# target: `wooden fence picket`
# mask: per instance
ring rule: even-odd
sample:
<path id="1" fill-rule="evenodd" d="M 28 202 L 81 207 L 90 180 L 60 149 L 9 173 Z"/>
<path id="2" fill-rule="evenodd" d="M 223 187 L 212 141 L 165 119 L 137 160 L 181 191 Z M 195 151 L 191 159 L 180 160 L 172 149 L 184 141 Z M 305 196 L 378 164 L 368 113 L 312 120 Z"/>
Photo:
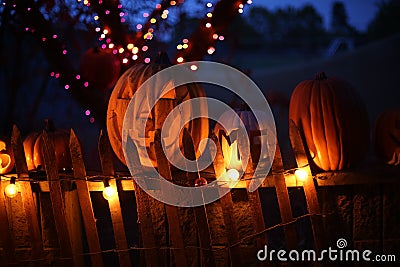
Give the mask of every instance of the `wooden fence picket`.
<path id="1" fill-rule="evenodd" d="M 233 267 L 243 266 L 243 261 L 241 257 L 240 248 L 240 241 L 239 234 L 237 228 L 237 224 L 234 215 L 233 202 L 231 193 L 230 191 L 222 196 L 222 192 L 220 192 L 221 196 L 219 200 L 222 208 L 223 216 L 228 242 L 228 249 L 230 261 L 230 265 Z M 217 179 L 222 176 L 225 170 L 223 157 L 221 148 L 220 143 L 215 133 L 211 133 L 211 140 L 215 143 L 216 147 L 216 154 L 213 163 L 214 173 Z"/>
<path id="2" fill-rule="evenodd" d="M 42 151 L 47 178 L 49 183 L 50 193 L 50 198 L 52 203 L 52 207 L 55 224 L 59 243 L 60 250 L 60 254 L 63 262 L 62 263 L 63 266 L 67 266 L 73 264 L 74 260 L 76 264 L 77 258 L 73 259 L 73 255 L 71 239 L 69 232 L 65 209 L 65 205 L 58 170 L 56 163 L 55 156 L 54 146 L 50 139 L 45 131 L 43 131 L 42 140 L 43 144 Z"/>
<path id="3" fill-rule="evenodd" d="M 274 183 L 275 188 L 282 222 L 285 226 L 283 227 L 285 236 L 286 247 L 288 250 L 297 249 L 297 240 L 296 225 L 289 222 L 293 221 L 292 209 L 291 207 L 290 200 L 284 174 L 284 168 L 278 140 L 277 139 L 276 144 L 275 156 L 273 161 L 272 168 Z"/>
<path id="4" fill-rule="evenodd" d="M 165 204 L 165 209 L 168 223 L 170 240 L 172 245 L 175 249 L 171 250 L 171 254 L 174 256 L 176 263 L 175 261 L 177 267 L 183 267 L 188 266 L 187 262 L 187 258 L 185 252 L 185 247 L 182 230 L 179 217 L 178 211 L 178 207 L 167 204 Z M 156 153 L 157 161 L 158 170 L 159 174 L 166 179 L 171 181 L 172 177 L 170 168 L 169 163 L 163 152 L 162 153 Z M 162 151 L 161 129 L 155 131 L 154 144 L 156 151 Z"/>
<path id="5" fill-rule="evenodd" d="M 1 232 L 0 239 L 3 245 L 3 256 L 4 262 L 6 266 L 11 266 L 16 264 L 17 262 L 15 255 L 15 247 L 13 231 L 10 227 L 8 216 L 6 208 L 6 200 L 4 195 L 5 193 L 3 188 L 5 183 L 0 181 L 0 234 Z"/>
<path id="6" fill-rule="evenodd" d="M 321 251 L 323 244 L 323 235 L 322 220 L 320 215 L 320 211 L 321 212 L 316 189 L 314 181 L 304 145 L 302 138 L 301 133 L 299 129 L 291 119 L 289 125 L 289 133 L 290 139 L 295 157 L 297 162 L 297 166 L 302 169 L 306 171 L 308 175 L 303 183 L 303 187 L 307 203 L 308 211 L 311 215 L 311 221 L 313 232 L 314 244 L 316 251 Z"/>
<path id="7" fill-rule="evenodd" d="M 123 219 L 118 193 L 114 196 L 108 200 L 111 216 L 114 233 L 115 242 L 120 266 L 131 266 L 130 253 L 129 255 L 128 245 L 126 237 Z M 100 158 L 103 174 L 107 178 L 114 178 L 114 167 L 112 157 L 112 151 L 110 143 L 108 138 L 106 134 L 102 131 L 101 131 L 98 145 Z M 115 179 L 110 179 L 108 184 L 118 192 L 117 184 Z"/>
<path id="8" fill-rule="evenodd" d="M 201 262 L 201 266 L 208 266 L 212 267 L 215 266 L 215 261 L 212 248 L 210 229 L 207 217 L 206 208 L 206 204 L 201 206 L 193 207 L 195 217 L 195 221 L 197 229 L 200 248 Z M 183 134 L 183 144 L 184 154 L 186 159 L 196 162 L 196 155 L 194 146 L 192 138 L 188 130 L 184 127 Z M 190 186 L 194 186 L 196 179 L 200 178 L 200 172 L 188 172 L 187 175 L 188 181 Z"/>
<path id="9" fill-rule="evenodd" d="M 81 209 L 84 226 L 91 259 L 92 266 L 100 267 L 104 266 L 102 256 L 100 243 L 97 230 L 91 198 L 86 179 L 86 173 L 81 146 L 75 133 L 71 128 L 70 137 L 70 150 L 72 163 L 77 190 L 79 202 Z"/>
<path id="10" fill-rule="evenodd" d="M 137 183 L 133 180 L 135 191 L 135 195 L 137 206 L 138 217 L 138 221 L 142 237 L 143 248 L 145 249 L 144 254 L 145 256 L 146 266 L 152 267 L 157 266 L 166 266 L 167 264 L 165 254 L 166 251 L 162 251 L 158 248 L 154 231 L 149 200 L 149 197 Z M 140 162 L 137 148 L 133 140 L 129 136 L 127 139 L 127 146 L 130 156 L 128 160 L 130 164 L 135 171 L 132 175 L 137 176 L 143 175 L 142 167 Z"/>
<path id="11" fill-rule="evenodd" d="M 32 255 L 31 259 L 39 264 L 37 266 L 43 266 L 44 262 L 40 259 L 44 256 L 43 253 L 43 244 L 41 234 L 40 232 L 39 219 L 37 215 L 37 208 L 35 203 L 30 181 L 26 159 L 21 136 L 20 132 L 16 125 L 14 125 L 12 133 L 11 144 L 13 151 L 17 176 L 19 180 L 19 187 L 21 192 L 21 196 L 28 227 L 32 249 Z"/>
<path id="12" fill-rule="evenodd" d="M 166 179 L 172 182 L 173 178 L 171 172 L 170 165 L 168 160 L 163 152 L 163 141 L 161 137 L 161 130 L 166 118 L 173 108 L 174 99 L 163 98 L 159 99 L 154 108 L 155 119 L 154 124 L 155 128 L 154 137 L 154 149 L 159 152 L 156 155 L 156 160 L 159 174 Z M 174 257 L 176 266 L 181 267 L 188 266 L 188 260 L 185 251 L 185 245 L 178 211 L 178 207 L 167 204 L 164 204 L 167 218 L 169 230 L 169 234 L 172 245 L 175 249 L 170 252 Z"/>

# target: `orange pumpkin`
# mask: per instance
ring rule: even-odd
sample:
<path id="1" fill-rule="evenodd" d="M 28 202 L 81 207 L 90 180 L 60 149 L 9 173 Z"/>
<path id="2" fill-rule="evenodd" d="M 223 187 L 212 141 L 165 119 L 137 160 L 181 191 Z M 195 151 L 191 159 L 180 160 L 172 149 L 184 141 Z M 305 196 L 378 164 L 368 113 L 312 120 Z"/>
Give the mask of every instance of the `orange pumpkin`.
<path id="1" fill-rule="evenodd" d="M 156 59 L 149 64 L 139 63 L 128 69 L 120 78 L 114 88 L 109 101 L 107 113 L 107 131 L 113 150 L 120 161 L 126 165 L 122 147 L 122 130 L 124 117 L 131 99 L 139 87 L 150 77 L 165 68 L 172 66 L 166 53 L 160 53 Z M 151 162 L 146 162 L 141 160 L 143 166 L 152 166 L 157 167 L 156 158 L 154 148 L 154 135 L 150 134 L 155 130 L 155 117 L 146 119 L 146 136 L 134 136 L 134 142 L 144 144 L 143 140 L 146 139 L 146 148 L 144 150 L 139 151 L 139 155 L 148 154 Z M 189 131 L 193 139 L 194 144 L 199 153 L 199 146 L 200 140 L 207 138 L 209 133 L 208 120 L 205 115 L 205 118 L 197 118 L 187 123 L 185 126 Z M 197 84 L 187 84 L 174 88 L 174 106 L 192 98 L 201 97 L 205 96 L 204 90 Z M 172 145 L 178 145 L 182 152 L 182 138 L 183 130 L 178 136 L 173 136 Z M 150 113 L 146 110 L 148 99 L 143 99 L 141 107 L 135 107 L 137 114 L 144 112 Z M 207 113 L 207 106 L 202 105 L 200 112 Z M 164 88 L 165 84 L 159 84 L 160 88 Z M 153 110 L 149 116 L 155 116 Z M 192 112 L 191 109 L 186 112 Z M 141 146 L 137 146 L 139 150 Z M 173 83 L 173 80 L 169 82 Z"/>
<path id="2" fill-rule="evenodd" d="M 7 142 L 0 140 L 0 174 L 5 174 L 9 173 L 13 170 L 14 166 L 14 159 L 12 151 L 8 143 L 9 142 Z"/>
<path id="3" fill-rule="evenodd" d="M 393 109 L 380 113 L 376 120 L 373 131 L 373 144 L 374 150 L 377 156 L 388 164 L 395 165 L 400 165 L 400 109 Z"/>
<path id="4" fill-rule="evenodd" d="M 53 143 L 55 152 L 56 164 L 59 170 L 72 170 L 72 164 L 70 155 L 69 150 L 69 131 L 62 129 L 56 129 L 52 120 L 46 118 L 44 131 L 48 134 L 49 140 Z M 35 132 L 28 135 L 25 139 L 23 143 L 26 159 L 28 167 L 28 170 L 40 169 L 44 169 L 44 160 L 42 154 L 42 148 L 43 144 L 42 137 L 42 133 Z"/>
<path id="5" fill-rule="evenodd" d="M 315 80 L 308 80 L 300 82 L 293 91 L 290 101 L 289 108 L 289 117 L 301 130 L 304 135 L 305 142 L 311 156 L 318 167 L 326 171 L 339 170 L 351 167 L 360 162 L 365 156 L 368 150 L 369 138 L 369 128 L 368 115 L 362 101 L 353 88 L 348 82 L 335 78 L 327 78 L 324 72 L 316 74 Z"/>
<path id="6" fill-rule="evenodd" d="M 89 48 L 84 54 L 81 59 L 80 66 L 80 71 L 84 79 L 87 79 L 90 85 L 100 90 L 107 90 L 111 88 L 116 82 L 120 76 L 121 66 L 120 61 L 116 55 L 114 55 L 111 49 Z"/>

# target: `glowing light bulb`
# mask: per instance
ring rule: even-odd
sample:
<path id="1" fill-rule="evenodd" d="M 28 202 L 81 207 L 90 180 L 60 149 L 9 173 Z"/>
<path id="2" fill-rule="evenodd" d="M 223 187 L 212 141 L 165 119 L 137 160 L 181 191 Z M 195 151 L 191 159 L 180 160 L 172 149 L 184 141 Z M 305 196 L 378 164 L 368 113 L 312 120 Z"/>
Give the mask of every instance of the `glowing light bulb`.
<path id="1" fill-rule="evenodd" d="M 182 63 L 184 59 L 182 58 L 184 57 L 178 57 L 177 60 L 178 63 Z"/>
<path id="2" fill-rule="evenodd" d="M 13 183 L 11 183 L 5 187 L 5 192 L 6 196 L 10 198 L 14 198 L 17 195 L 18 191 L 17 186 Z"/>
<path id="3" fill-rule="evenodd" d="M 206 23 L 205 27 L 206 25 L 206 28 L 211 28 L 212 27 L 211 23 Z"/>
<path id="4" fill-rule="evenodd" d="M 117 193 L 115 189 L 114 188 L 110 186 L 106 186 L 103 191 L 103 197 L 107 200 L 111 200 L 116 194 Z"/>
<path id="5" fill-rule="evenodd" d="M 201 186 L 207 185 L 207 180 L 205 178 L 199 177 L 201 178 L 197 178 L 194 182 L 194 184 L 196 187 Z"/>
<path id="6" fill-rule="evenodd" d="M 210 53 L 210 55 L 213 54 L 215 52 L 215 48 L 213 47 L 209 47 L 207 51 L 209 55 Z"/>
<path id="7" fill-rule="evenodd" d="M 238 181 L 240 176 L 239 172 L 235 169 L 229 169 L 226 173 L 230 180 L 233 181 Z"/>
<path id="8" fill-rule="evenodd" d="M 296 177 L 301 181 L 305 181 L 308 176 L 308 172 L 306 170 L 302 169 L 297 169 L 295 172 Z"/>
<path id="9" fill-rule="evenodd" d="M 196 71 L 198 69 L 197 65 L 194 65 L 194 64 L 190 66 L 190 68 L 192 71 Z"/>

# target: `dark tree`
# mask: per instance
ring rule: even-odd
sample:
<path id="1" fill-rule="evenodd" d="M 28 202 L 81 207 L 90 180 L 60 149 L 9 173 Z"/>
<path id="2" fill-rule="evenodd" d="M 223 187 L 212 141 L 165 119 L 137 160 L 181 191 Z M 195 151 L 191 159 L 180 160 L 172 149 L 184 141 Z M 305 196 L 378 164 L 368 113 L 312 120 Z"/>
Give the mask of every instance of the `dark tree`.
<path id="1" fill-rule="evenodd" d="M 368 26 L 367 34 L 369 39 L 373 40 L 377 39 L 381 39 L 390 35 L 400 32 L 400 0 L 391 0 L 389 1 L 383 1 L 378 4 L 379 9 L 376 15 L 373 19 Z"/>

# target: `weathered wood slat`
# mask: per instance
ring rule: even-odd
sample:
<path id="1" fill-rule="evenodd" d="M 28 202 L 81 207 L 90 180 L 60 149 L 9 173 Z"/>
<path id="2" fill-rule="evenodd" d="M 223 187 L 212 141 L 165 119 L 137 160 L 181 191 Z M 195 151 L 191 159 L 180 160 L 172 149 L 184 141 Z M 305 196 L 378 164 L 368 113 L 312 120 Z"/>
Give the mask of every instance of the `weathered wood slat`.
<path id="1" fill-rule="evenodd" d="M 272 166 L 273 175 L 275 186 L 281 218 L 283 224 L 286 224 L 283 228 L 285 235 L 286 248 L 289 250 L 296 249 L 297 247 L 297 240 L 296 225 L 292 223 L 291 224 L 287 224 L 293 221 L 292 210 L 289 196 L 284 174 L 283 175 L 284 170 L 280 148 L 277 140 L 276 145 L 275 155 Z"/>
<path id="2" fill-rule="evenodd" d="M 322 222 L 320 214 L 320 206 L 318 200 L 317 192 L 314 183 L 314 181 L 309 164 L 305 148 L 300 131 L 292 120 L 290 120 L 289 125 L 289 131 L 290 139 L 293 150 L 297 163 L 298 167 L 303 168 L 308 174 L 307 178 L 303 182 L 303 186 L 307 204 L 309 213 L 312 214 L 311 219 L 312 224 L 315 247 L 316 251 L 321 251 L 323 244 L 322 246 L 323 233 Z"/>
<path id="3" fill-rule="evenodd" d="M 161 135 L 161 131 L 165 120 L 168 115 L 172 110 L 174 106 L 173 99 L 165 98 L 159 99 L 154 108 L 155 119 L 154 124 L 155 128 L 154 137 L 154 143 L 155 151 L 159 151 L 159 153 L 156 153 L 156 160 L 159 174 L 172 183 L 173 178 L 171 174 L 170 164 L 163 152 L 162 154 L 163 149 Z M 185 251 L 185 247 L 181 225 L 178 211 L 178 207 L 165 204 L 165 210 L 166 212 L 169 230 L 169 236 L 173 247 L 177 249 L 171 251 L 171 252 L 175 259 L 175 264 L 179 267 L 188 265 L 188 260 Z"/>
<path id="4" fill-rule="evenodd" d="M 246 179 L 246 186 L 248 199 L 250 206 L 254 223 L 254 229 L 256 233 L 262 232 L 265 228 L 265 225 L 262 208 L 260 200 L 259 193 L 258 189 L 251 192 L 249 191 L 249 187 L 254 175 L 253 161 L 249 150 L 248 153 L 248 163 L 245 170 L 244 179 Z M 243 151 L 245 147 L 245 143 L 239 141 L 244 139 L 244 134 L 242 130 L 238 130 L 238 145 L 239 153 L 242 159 L 244 158 Z M 256 239 L 257 247 L 262 248 L 268 242 L 267 233 L 264 233 L 259 235 Z"/>
<path id="5" fill-rule="evenodd" d="M 119 262 L 120 266 L 131 266 L 131 263 L 125 231 L 121 208 L 118 194 L 117 194 L 109 200 L 108 200 L 113 227 L 114 231 L 114 235 L 116 246 L 118 253 Z M 110 143 L 108 138 L 106 134 L 102 131 L 101 131 L 98 145 L 100 158 L 103 174 L 106 177 L 114 177 L 114 167 L 112 157 L 112 151 Z M 116 179 L 110 179 L 108 184 L 112 187 L 118 192 L 117 188 Z"/>
<path id="6" fill-rule="evenodd" d="M 202 266 L 215 266 L 215 261 L 212 249 L 210 229 L 207 217 L 206 208 L 205 204 L 202 206 L 198 206 L 193 208 L 194 212 L 199 241 L 201 251 L 199 252 L 202 257 Z M 186 128 L 183 131 L 183 144 L 184 154 L 187 159 L 193 161 L 197 163 L 196 154 L 192 138 L 189 132 Z M 188 179 L 191 186 L 194 186 L 195 180 L 201 178 L 199 172 L 188 172 Z"/>
<path id="7" fill-rule="evenodd" d="M 11 141 L 11 145 L 13 150 L 16 171 L 19 182 L 19 187 L 21 192 L 21 196 L 28 227 L 32 249 L 32 260 L 38 262 L 39 267 L 45 263 L 42 261 L 37 261 L 43 257 L 43 244 L 41 236 L 39 223 L 39 219 L 37 215 L 37 208 L 35 204 L 31 186 L 29 178 L 28 169 L 25 156 L 21 135 L 19 129 L 14 124 Z"/>
<path id="8" fill-rule="evenodd" d="M 181 267 L 188 266 L 186 257 L 185 252 L 185 247 L 182 230 L 179 217 L 178 211 L 178 207 L 165 204 L 165 209 L 167 217 L 169 229 L 169 234 L 171 242 L 173 247 L 178 248 L 170 252 L 175 256 L 176 266 Z M 172 181 L 172 177 L 168 160 L 163 153 L 156 153 L 156 157 L 158 169 L 159 174 L 167 180 Z M 157 129 L 155 132 L 154 145 L 156 151 L 163 151 L 162 146 L 161 134 L 161 130 Z"/>
<path id="9" fill-rule="evenodd" d="M 64 261 L 65 267 L 73 262 L 73 256 L 70 236 L 68 230 L 68 225 L 65 212 L 65 206 L 57 167 L 55 157 L 54 146 L 48 137 L 47 133 L 43 130 L 42 140 L 43 144 L 42 147 L 42 151 L 47 178 L 49 182 L 50 191 L 50 195 L 55 223 L 60 249 L 60 254 Z"/>
<path id="10" fill-rule="evenodd" d="M 153 224 L 151 214 L 151 209 L 149 201 L 149 197 L 137 183 L 133 179 L 132 183 L 134 184 L 138 216 L 138 221 L 142 238 L 143 247 L 146 249 L 144 253 L 145 255 L 146 266 L 159 266 L 159 259 L 160 261 L 160 265 L 167 266 L 167 263 L 165 255 L 165 251 L 160 251 L 157 247 L 156 239 L 153 227 Z M 129 161 L 130 165 L 136 172 L 131 174 L 137 176 L 144 174 L 141 165 L 137 148 L 133 140 L 128 136 L 127 145 L 127 149 L 130 153 Z"/>
<path id="11" fill-rule="evenodd" d="M 265 230 L 265 224 L 258 188 L 251 193 L 249 189 L 251 183 L 251 179 L 253 179 L 255 170 L 254 170 L 252 158 L 251 153 L 251 149 L 244 140 L 246 140 L 245 133 L 245 129 L 239 129 L 237 133 L 238 135 L 238 148 L 241 159 L 245 159 L 245 155 L 248 155 L 248 162 L 243 176 L 246 181 L 246 190 L 251 211 L 253 220 L 255 233 L 260 233 Z M 257 248 L 263 248 L 268 242 L 267 232 L 261 234 L 256 237 L 256 242 Z M 268 262 L 261 262 L 259 266 L 268 266 L 271 264 Z"/>
<path id="12" fill-rule="evenodd" d="M 79 202 L 82 214 L 83 221 L 88 245 L 91 259 L 92 266 L 97 266 L 101 267 L 104 266 L 101 252 L 101 248 L 97 230 L 96 222 L 94 216 L 93 208 L 87 183 L 85 179 L 86 173 L 81 146 L 79 141 L 74 131 L 71 129 L 70 136 L 70 150 L 74 175 L 77 180 L 75 182 L 77 189 Z"/>
<path id="13" fill-rule="evenodd" d="M 219 201 L 222 207 L 224 222 L 228 241 L 230 261 L 231 261 L 231 266 L 236 267 L 243 266 L 242 262 L 240 246 L 239 241 L 239 234 L 236 226 L 237 224 L 234 217 L 234 213 L 232 197 L 231 192 L 228 192 L 220 197 Z M 218 178 L 222 176 L 225 171 L 224 161 L 220 144 L 218 138 L 213 132 L 211 135 L 211 140 L 213 140 L 216 146 L 216 154 L 213 160 L 213 165 L 215 176 Z"/>
<path id="14" fill-rule="evenodd" d="M 6 265 L 7 266 L 16 264 L 17 262 L 15 255 L 15 248 L 14 237 L 11 230 L 8 218 L 6 207 L 5 197 L 4 192 L 4 188 L 6 187 L 5 182 L 0 181 L 0 233 L 0 238 L 2 242 L 3 250 L 3 258 Z"/>

